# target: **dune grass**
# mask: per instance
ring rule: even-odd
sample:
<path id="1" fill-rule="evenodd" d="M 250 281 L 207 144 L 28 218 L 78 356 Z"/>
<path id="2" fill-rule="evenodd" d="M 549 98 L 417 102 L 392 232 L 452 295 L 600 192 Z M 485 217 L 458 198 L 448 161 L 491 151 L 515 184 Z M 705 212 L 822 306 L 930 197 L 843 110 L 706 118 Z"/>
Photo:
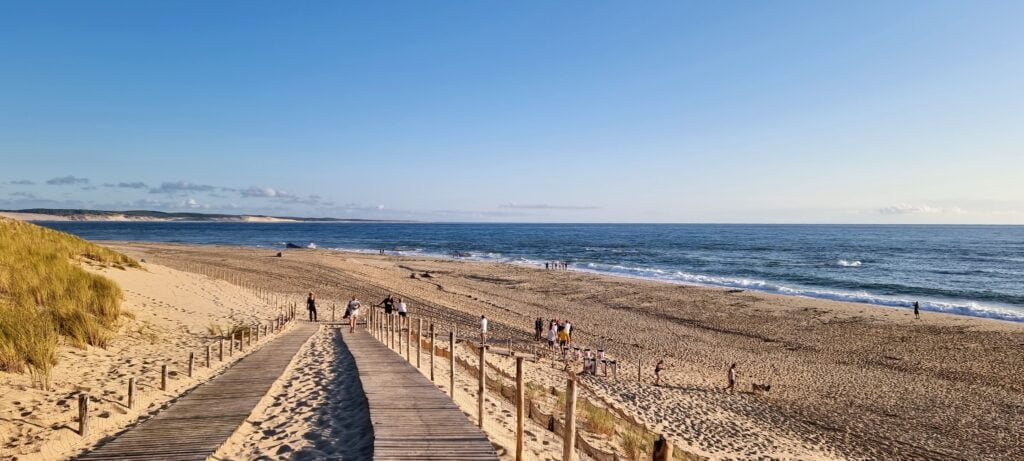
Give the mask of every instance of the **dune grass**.
<path id="1" fill-rule="evenodd" d="M 88 345 L 106 347 L 113 334 L 113 328 L 120 314 L 121 289 L 110 280 L 84 270 L 80 264 L 88 264 L 120 268 L 139 267 L 137 262 L 126 256 L 71 235 L 23 222 L 0 218 L 0 370 L 14 372 L 30 372 L 38 385 L 47 389 L 52 368 L 56 363 L 57 338 L 63 337 L 70 345 L 81 347 Z"/>

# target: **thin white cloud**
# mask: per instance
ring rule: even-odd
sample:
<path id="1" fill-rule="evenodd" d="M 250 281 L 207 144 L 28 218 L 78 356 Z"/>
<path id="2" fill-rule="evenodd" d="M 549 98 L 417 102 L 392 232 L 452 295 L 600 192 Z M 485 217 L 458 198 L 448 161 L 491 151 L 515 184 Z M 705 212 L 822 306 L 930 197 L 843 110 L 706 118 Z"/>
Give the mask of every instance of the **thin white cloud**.
<path id="1" fill-rule="evenodd" d="M 178 181 L 174 182 L 164 182 L 158 187 L 150 189 L 150 193 L 156 194 L 159 193 L 172 194 L 192 192 L 208 192 L 217 189 L 213 186 L 197 184 L 185 181 Z"/>
<path id="2" fill-rule="evenodd" d="M 90 179 L 76 177 L 72 175 L 61 177 L 57 177 L 47 180 L 45 184 L 52 185 L 69 185 L 88 184 Z"/>
<path id="3" fill-rule="evenodd" d="M 916 204 L 901 203 L 877 209 L 878 213 L 886 215 L 900 215 L 923 214 L 962 214 L 966 212 L 963 209 L 955 206 L 951 207 L 941 207 L 931 206 L 927 204 Z"/>
<path id="4" fill-rule="evenodd" d="M 150 187 L 144 182 L 120 182 L 116 184 L 104 184 L 104 187 L 112 187 L 132 189 L 146 189 Z"/>
<path id="5" fill-rule="evenodd" d="M 503 208 L 520 209 L 547 210 L 593 210 L 600 209 L 603 207 L 597 206 L 563 205 L 535 204 L 521 204 L 514 202 L 509 202 L 499 206 Z"/>
<path id="6" fill-rule="evenodd" d="M 288 192 L 268 187 L 252 186 L 240 192 L 242 197 L 280 198 L 291 198 L 296 196 Z"/>
<path id="7" fill-rule="evenodd" d="M 21 180 L 16 180 L 10 181 L 6 184 L 15 185 L 35 185 L 35 182 L 30 180 L 23 179 Z"/>

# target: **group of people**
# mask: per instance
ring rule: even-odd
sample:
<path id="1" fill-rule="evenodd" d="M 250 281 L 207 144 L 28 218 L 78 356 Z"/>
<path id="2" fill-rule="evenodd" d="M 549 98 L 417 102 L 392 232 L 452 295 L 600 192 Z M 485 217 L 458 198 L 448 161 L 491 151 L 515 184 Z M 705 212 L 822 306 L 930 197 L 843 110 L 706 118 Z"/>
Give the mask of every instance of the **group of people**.
<path id="1" fill-rule="evenodd" d="M 545 262 L 545 269 L 552 270 L 568 270 L 569 263 L 561 261 L 553 261 L 551 262 Z"/>
<path id="2" fill-rule="evenodd" d="M 348 319 L 350 328 L 350 332 L 354 332 L 358 319 L 361 303 L 356 296 L 352 296 L 351 300 L 347 303 L 345 312 L 343 316 L 343 320 Z M 309 292 L 306 303 L 310 322 L 318 322 L 316 298 L 314 292 Z"/>
<path id="3" fill-rule="evenodd" d="M 573 325 L 569 320 L 560 321 L 557 319 L 551 319 L 545 328 L 545 322 L 543 318 L 538 317 L 535 321 L 535 340 L 540 341 L 546 339 L 550 348 L 554 348 L 557 343 L 561 347 L 572 345 Z"/>

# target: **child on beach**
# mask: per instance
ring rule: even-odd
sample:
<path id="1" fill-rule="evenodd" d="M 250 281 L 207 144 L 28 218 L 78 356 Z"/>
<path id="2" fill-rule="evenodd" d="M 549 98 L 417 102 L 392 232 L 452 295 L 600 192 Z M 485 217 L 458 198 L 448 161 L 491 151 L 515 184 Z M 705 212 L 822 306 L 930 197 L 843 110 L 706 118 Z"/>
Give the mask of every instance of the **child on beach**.
<path id="1" fill-rule="evenodd" d="M 313 292 L 309 292 L 307 300 L 307 309 L 309 312 L 309 322 L 317 322 L 317 314 L 316 309 L 315 298 Z"/>
<path id="2" fill-rule="evenodd" d="M 914 303 L 913 301 L 913 310 L 915 318 L 919 320 L 920 319 L 920 315 L 919 304 L 916 300 Z"/>
<path id="3" fill-rule="evenodd" d="M 655 367 L 654 373 L 655 375 L 655 381 L 654 386 L 660 386 L 660 382 L 661 374 L 664 368 L 664 360 L 660 358 Z"/>
<path id="4" fill-rule="evenodd" d="M 360 303 L 354 295 L 347 305 L 347 309 L 349 313 L 350 333 L 354 333 L 355 327 L 357 323 L 358 312 L 360 307 Z"/>
<path id="5" fill-rule="evenodd" d="M 737 379 L 736 378 L 736 373 L 735 369 L 736 367 L 736 363 L 732 363 L 728 371 L 728 384 L 725 390 L 731 393 L 735 391 Z"/>

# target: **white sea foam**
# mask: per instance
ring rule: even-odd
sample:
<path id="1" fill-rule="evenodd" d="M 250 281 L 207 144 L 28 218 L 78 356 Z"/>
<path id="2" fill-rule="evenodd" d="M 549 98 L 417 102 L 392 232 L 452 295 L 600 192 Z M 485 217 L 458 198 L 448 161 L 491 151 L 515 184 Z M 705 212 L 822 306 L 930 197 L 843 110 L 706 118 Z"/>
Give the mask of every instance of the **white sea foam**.
<path id="1" fill-rule="evenodd" d="M 838 265 L 844 267 L 860 267 L 862 264 L 862 262 L 858 260 L 851 260 L 839 259 L 837 262 Z"/>
<path id="2" fill-rule="evenodd" d="M 876 295 L 864 291 L 850 292 L 791 286 L 755 279 L 714 276 L 649 268 L 641 268 L 595 263 L 586 263 L 572 266 L 576 270 L 675 283 L 736 288 L 794 296 L 862 303 L 899 308 L 910 308 L 915 300 L 898 297 Z M 1013 321 L 1024 322 L 1024 312 L 1005 307 L 985 305 L 969 301 L 922 300 L 918 300 L 922 310 Z"/>
<path id="3" fill-rule="evenodd" d="M 316 249 L 317 247 L 317 245 L 315 243 L 311 242 L 307 245 L 306 244 L 306 248 L 312 249 Z"/>
<path id="4" fill-rule="evenodd" d="M 876 295 L 864 291 L 849 292 L 785 285 L 757 279 L 716 276 L 653 268 L 633 267 L 623 265 L 596 263 L 571 263 L 568 269 L 588 272 L 672 283 L 744 289 L 793 296 L 870 304 L 898 308 L 910 308 L 915 299 Z M 1005 307 L 984 305 L 969 301 L 954 301 L 918 299 L 922 310 L 1012 321 L 1024 322 L 1024 312 Z M 543 267 L 544 261 L 520 257 L 509 257 L 494 252 L 468 252 L 469 256 L 458 258 L 464 260 L 507 263 L 535 267 Z M 451 258 L 451 254 L 433 253 L 417 250 L 387 251 L 387 253 L 446 258 Z M 378 250 L 351 248 L 330 248 L 333 250 L 376 254 Z M 861 265 L 860 261 L 841 260 L 837 264 L 846 267 L 856 267 Z"/>

